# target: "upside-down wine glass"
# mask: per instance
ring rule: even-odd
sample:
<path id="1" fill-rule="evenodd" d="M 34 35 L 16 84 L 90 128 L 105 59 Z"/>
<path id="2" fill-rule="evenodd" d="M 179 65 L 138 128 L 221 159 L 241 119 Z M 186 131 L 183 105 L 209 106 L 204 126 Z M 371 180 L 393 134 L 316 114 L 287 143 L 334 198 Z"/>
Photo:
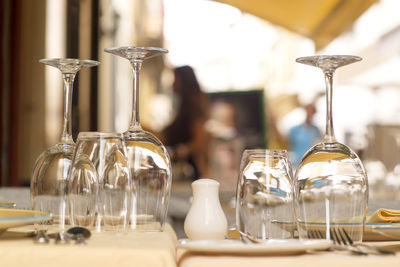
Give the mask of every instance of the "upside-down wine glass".
<path id="1" fill-rule="evenodd" d="M 171 168 L 170 159 L 166 149 L 160 141 L 151 133 L 143 130 L 139 121 L 139 75 L 143 61 L 147 59 L 169 52 L 161 48 L 128 46 L 126 47 L 106 48 L 105 51 L 118 56 L 128 59 L 131 64 L 133 72 L 133 95 L 132 112 L 130 125 L 127 131 L 123 133 L 126 145 L 128 158 L 132 174 L 133 183 L 137 190 L 137 200 L 136 222 L 131 221 L 131 225 L 136 223 L 136 229 L 146 231 L 161 231 L 166 217 L 170 192 L 171 182 Z"/>
<path id="2" fill-rule="evenodd" d="M 30 196 L 33 209 L 50 212 L 53 216 L 54 223 L 61 229 L 64 229 L 69 213 L 67 204 L 68 184 L 68 176 L 71 164 L 75 146 L 71 133 L 72 129 L 71 124 L 72 95 L 74 79 L 77 73 L 81 68 L 97 66 L 100 62 L 89 60 L 84 60 L 65 58 L 58 58 L 54 59 L 41 59 L 39 62 L 59 69 L 62 73 L 64 83 L 63 106 L 63 123 L 61 139 L 58 143 L 50 147 L 39 156 L 34 166 L 31 179 L 30 190 Z"/>
<path id="3" fill-rule="evenodd" d="M 323 140 L 308 150 L 298 165 L 295 177 L 296 214 L 299 234 L 300 239 L 308 239 L 312 230 L 319 230 L 326 239 L 332 239 L 337 228 L 343 228 L 355 242 L 361 242 L 367 209 L 368 191 L 367 175 L 359 158 L 350 148 L 336 140 L 334 133 L 332 114 L 332 88 L 334 71 L 338 68 L 361 60 L 360 57 L 344 55 L 323 55 L 319 56 L 302 57 L 295 60 L 296 62 L 321 68 L 325 76 L 326 90 L 326 132 Z"/>

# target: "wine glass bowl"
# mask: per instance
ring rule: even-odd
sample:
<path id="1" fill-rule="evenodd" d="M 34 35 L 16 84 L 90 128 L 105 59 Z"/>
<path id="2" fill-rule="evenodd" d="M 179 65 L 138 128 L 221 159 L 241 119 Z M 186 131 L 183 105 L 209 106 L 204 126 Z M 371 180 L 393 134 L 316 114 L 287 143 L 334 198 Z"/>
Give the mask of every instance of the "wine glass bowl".
<path id="1" fill-rule="evenodd" d="M 38 62 L 58 68 L 62 74 L 64 83 L 63 112 L 63 119 L 62 132 L 60 140 L 57 144 L 50 147 L 41 154 L 36 161 L 33 169 L 30 188 L 31 202 L 33 209 L 51 212 L 55 222 L 62 230 L 68 220 L 68 204 L 67 200 L 68 188 L 68 177 L 75 147 L 75 144 L 72 138 L 71 118 L 72 96 L 73 85 L 76 74 L 81 68 L 97 66 L 100 62 L 89 60 L 84 60 L 65 58 L 56 58 L 54 59 L 42 59 Z"/>
<path id="2" fill-rule="evenodd" d="M 297 217 L 299 224 L 299 233 L 300 237 L 306 237 L 308 231 L 312 229 L 312 225 L 309 229 L 307 223 L 316 223 L 321 222 L 326 223 L 327 227 L 331 224 L 349 223 L 355 226 L 347 231 L 354 241 L 362 241 L 362 229 L 365 218 L 367 201 L 366 175 L 361 162 L 355 153 L 346 146 L 339 143 L 319 143 L 310 149 L 304 156 L 298 167 L 296 174 L 297 184 L 297 202 L 299 206 L 297 210 Z"/>
<path id="3" fill-rule="evenodd" d="M 32 175 L 31 186 L 31 202 L 33 209 L 50 212 L 53 216 L 53 222 L 60 225 L 62 229 L 68 217 L 68 209 L 65 197 L 68 191 L 68 184 L 67 180 L 68 174 L 72 161 L 75 145 L 70 143 L 60 143 L 50 147 L 41 154 L 36 161 Z"/>
<path id="4" fill-rule="evenodd" d="M 123 134 L 127 148 L 127 153 L 131 166 L 133 182 L 138 187 L 137 196 L 137 221 L 138 227 L 144 230 L 153 227 L 158 228 L 162 226 L 157 223 L 162 222 L 165 215 L 166 210 L 164 201 L 169 197 L 170 175 L 169 164 L 169 158 L 166 150 L 156 138 L 147 132 L 143 131 L 134 134 L 130 132 Z"/>
<path id="5" fill-rule="evenodd" d="M 168 52 L 166 49 L 151 47 L 144 47 L 126 46 L 124 47 L 106 48 L 105 51 L 118 56 L 128 59 L 131 64 L 133 75 L 133 91 L 132 112 L 130 124 L 128 130 L 123 133 L 134 186 L 137 188 L 136 209 L 136 218 L 137 230 L 150 231 L 161 231 L 166 217 L 170 193 L 171 181 L 171 165 L 169 156 L 167 150 L 159 140 L 151 133 L 142 129 L 139 119 L 139 75 L 143 61 Z"/>
<path id="6" fill-rule="evenodd" d="M 347 146 L 337 141 L 334 135 L 332 112 L 332 93 L 333 75 L 337 67 L 338 68 L 358 61 L 362 59 L 354 56 L 341 55 L 337 56 L 320 56 L 304 57 L 296 59 L 297 62 L 321 68 L 325 76 L 327 105 L 326 132 L 324 139 L 319 143 L 310 148 L 303 157 L 298 165 L 295 176 L 296 214 L 300 239 L 308 239 L 308 233 L 314 229 L 319 225 L 328 240 L 330 238 L 331 228 L 339 226 L 346 227 L 346 231 L 354 242 L 361 242 L 367 209 L 368 193 L 367 176 L 362 163 L 358 156 Z"/>

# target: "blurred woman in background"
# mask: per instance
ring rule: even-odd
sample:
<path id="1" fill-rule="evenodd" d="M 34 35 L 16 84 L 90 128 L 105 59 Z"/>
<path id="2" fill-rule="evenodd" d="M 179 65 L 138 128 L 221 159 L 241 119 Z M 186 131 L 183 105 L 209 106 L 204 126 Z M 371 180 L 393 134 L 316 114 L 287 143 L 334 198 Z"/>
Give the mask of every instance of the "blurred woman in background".
<path id="1" fill-rule="evenodd" d="M 208 137 L 205 128 L 205 124 L 208 119 L 208 100 L 206 95 L 201 90 L 193 69 L 189 66 L 183 66 L 174 69 L 174 77 L 173 88 L 175 96 L 178 98 L 178 108 L 176 116 L 172 123 L 163 130 L 163 143 L 169 148 L 171 153 L 172 165 L 180 163 L 184 163 L 192 169 L 190 176 L 191 179 L 196 179 L 208 176 L 207 156 L 208 150 Z"/>

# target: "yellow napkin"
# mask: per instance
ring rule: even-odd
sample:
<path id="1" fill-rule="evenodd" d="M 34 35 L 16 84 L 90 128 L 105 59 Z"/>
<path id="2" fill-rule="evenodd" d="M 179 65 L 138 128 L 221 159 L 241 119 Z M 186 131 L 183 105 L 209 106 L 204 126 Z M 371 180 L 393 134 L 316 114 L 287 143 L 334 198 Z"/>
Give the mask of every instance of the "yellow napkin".
<path id="1" fill-rule="evenodd" d="M 235 229 L 228 229 L 227 237 L 230 239 L 240 239 L 240 233 Z"/>
<path id="2" fill-rule="evenodd" d="M 400 210 L 395 210 L 383 209 L 383 208 L 378 210 L 367 219 L 367 222 L 370 223 L 400 223 Z"/>

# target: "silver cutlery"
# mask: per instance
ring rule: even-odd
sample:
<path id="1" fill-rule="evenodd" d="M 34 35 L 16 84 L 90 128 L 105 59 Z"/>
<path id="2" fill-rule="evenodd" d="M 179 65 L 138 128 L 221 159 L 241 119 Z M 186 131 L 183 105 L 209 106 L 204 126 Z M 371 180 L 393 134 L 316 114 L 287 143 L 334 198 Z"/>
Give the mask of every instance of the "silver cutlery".
<path id="1" fill-rule="evenodd" d="M 73 227 L 67 230 L 67 236 L 71 239 L 75 240 L 75 244 L 84 245 L 86 245 L 86 239 L 90 238 L 91 234 L 91 233 L 87 228 L 81 227 Z"/>
<path id="2" fill-rule="evenodd" d="M 246 244 L 252 244 L 250 243 L 256 244 L 260 244 L 264 242 L 260 240 L 259 240 L 252 236 L 241 231 L 237 230 L 239 232 L 241 241 Z"/>
<path id="3" fill-rule="evenodd" d="M 90 230 L 86 228 L 82 227 L 73 227 L 64 232 L 65 231 L 52 233 L 47 234 L 47 230 L 38 230 L 35 236 L 34 237 L 34 242 L 42 244 L 49 243 L 51 239 L 55 239 L 55 243 L 58 244 L 68 244 L 70 240 L 75 240 L 75 244 L 80 245 L 86 245 L 86 239 L 90 238 L 91 234 Z"/>
<path id="4" fill-rule="evenodd" d="M 394 255 L 395 252 L 368 244 L 362 243 L 355 244 L 345 229 L 341 228 L 332 228 L 329 230 L 330 238 L 334 244 L 333 248 L 339 250 L 348 250 L 354 254 L 361 255 L 368 255 L 368 252 L 378 254 Z M 307 232 L 308 238 L 313 239 L 325 239 L 324 233 L 319 230 L 311 230 Z"/>

